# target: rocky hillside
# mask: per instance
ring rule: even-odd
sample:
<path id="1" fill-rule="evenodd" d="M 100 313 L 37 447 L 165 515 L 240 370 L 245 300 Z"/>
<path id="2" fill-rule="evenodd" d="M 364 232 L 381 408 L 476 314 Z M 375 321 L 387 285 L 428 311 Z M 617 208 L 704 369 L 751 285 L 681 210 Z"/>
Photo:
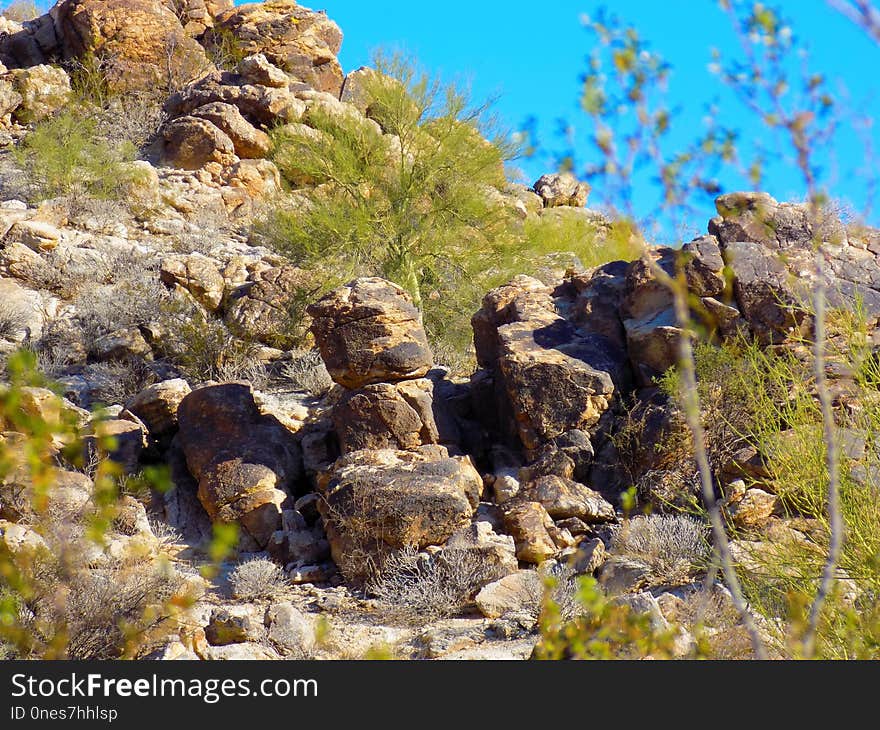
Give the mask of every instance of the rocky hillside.
<path id="1" fill-rule="evenodd" d="M 552 257 L 486 293 L 472 318 L 474 370 L 463 374 L 437 363 L 421 310 L 403 283 L 364 274 L 324 292 L 319 272 L 268 246 L 261 223 L 267 209 L 308 209 L 327 187 L 306 176 L 290 181 L 275 164 L 278 133 L 297 138 L 326 135 L 326 118 L 346 120 L 394 151 L 402 141 L 379 123 L 369 93 L 370 68 L 344 74 L 337 59 L 343 33 L 326 15 L 284 0 L 239 5 L 209 0 L 60 0 L 47 14 L 21 23 L 0 19 L 0 351 L 8 362 L 0 414 L 0 536 L 5 556 L 22 571 L 40 555 L 77 564 L 47 577 L 31 575 L 47 595 L 65 587 L 66 603 L 23 597 L 30 642 L 5 642 L 36 651 L 59 620 L 75 638 L 90 635 L 84 593 L 100 597 L 106 638 L 71 643 L 66 655 L 79 658 L 120 654 L 119 618 L 137 625 L 149 607 L 177 596 L 182 609 L 138 634 L 136 656 L 198 659 L 391 656 L 443 658 L 526 658 L 534 652 L 547 580 L 556 583 L 550 597 L 573 616 L 575 579 L 594 575 L 603 595 L 660 628 L 678 627 L 671 655 L 691 656 L 698 644 L 693 616 L 709 595 L 715 622 L 710 631 L 714 656 L 749 656 L 748 640 L 723 582 L 702 590 L 710 549 L 682 415 L 668 384 L 683 330 L 674 313 L 672 293 L 655 272 L 682 273 L 703 341 L 720 352 L 752 351 L 808 363 L 813 245 L 822 242 L 832 307 L 860 314 L 870 357 L 880 308 L 880 234 L 757 192 L 722 195 L 705 235 L 678 248 L 648 246 L 643 257 L 592 266 Z M 711 432 L 714 477 L 743 571 L 792 542 L 820 555 L 826 540 L 822 515 L 786 495 L 769 443 L 743 427 L 733 435 Z M 98 74 L 106 98 L 97 129 L 138 143 L 134 159 L 110 158 L 115 194 L 97 195 L 89 179 L 48 196 L 35 140 L 83 94 L 87 70 Z M 525 227 L 538 220 L 574 220 L 610 251 L 613 222 L 584 207 L 590 187 L 568 175 L 546 175 L 530 187 L 504 182 L 486 192 Z M 828 364 L 852 472 L 873 488 L 874 444 L 866 428 L 845 419 L 859 409 L 864 381 L 839 356 Z M 25 445 L 35 428 L 29 419 L 72 427 L 79 436 L 56 435 L 42 444 L 48 472 L 36 472 Z M 103 541 L 87 539 L 96 514 L 105 515 L 108 479 L 115 488 Z M 22 350 L 48 381 L 41 386 L 16 380 Z M 124 130 L 119 120 L 151 105 L 153 129 Z M 867 590 L 850 565 L 843 577 L 852 607 Z M 236 527 L 216 570 L 218 527 Z M 770 642 L 774 619 L 755 610 Z M 149 584 L 154 593 L 133 598 L 127 588 Z M 724 397 L 715 418 L 734 422 Z M 721 393 L 735 378 L 722 376 L 715 383 Z M 797 430 L 778 418 L 781 435 Z"/>

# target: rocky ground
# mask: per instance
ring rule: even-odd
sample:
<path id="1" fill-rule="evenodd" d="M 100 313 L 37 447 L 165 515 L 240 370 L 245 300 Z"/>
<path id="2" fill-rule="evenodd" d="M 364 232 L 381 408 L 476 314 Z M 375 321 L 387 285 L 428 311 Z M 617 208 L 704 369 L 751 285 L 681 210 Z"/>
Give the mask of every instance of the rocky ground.
<path id="1" fill-rule="evenodd" d="M 88 556 L 86 571 L 166 564 L 196 599 L 148 654 L 163 659 L 419 657 L 476 659 L 527 658 L 532 654 L 546 576 L 558 580 L 564 603 L 576 576 L 595 575 L 608 594 L 662 625 L 687 618 L 699 596 L 701 574 L 686 570 L 672 582 L 618 539 L 626 491 L 635 483 L 647 503 L 663 465 L 657 449 L 622 454 L 619 436 L 634 410 L 647 414 L 642 441 L 661 443 L 675 428 L 675 410 L 653 381 L 676 363 L 679 335 L 671 294 L 645 260 L 516 279 L 487 293 L 472 321 L 477 370 L 464 378 L 436 364 L 419 312 L 403 289 L 384 279 L 359 278 L 310 303 L 300 327 L 312 339 L 313 351 L 293 347 L 286 302 L 309 287 L 309 275 L 263 245 L 252 224 L 268 200 L 303 205 L 296 190 L 284 193 L 266 132 L 277 125 L 308 126 L 313 113 L 352 115 L 375 126 L 358 84 L 369 69 L 344 75 L 336 57 L 343 36 L 332 20 L 285 0 L 237 6 L 199 0 L 61 0 L 48 14 L 22 24 L 0 18 L 0 143 L 0 350 L 7 355 L 27 346 L 65 395 L 61 406 L 49 390 L 31 388 L 22 407 L 38 415 L 66 411 L 89 434 L 116 438 L 110 457 L 131 478 L 158 464 L 170 468 L 171 489 L 126 496 L 108 542 Z M 809 290 L 813 239 L 822 240 L 834 305 L 850 309 L 857 297 L 872 324 L 880 315 L 880 231 L 850 228 L 830 214 L 817 225 L 803 205 L 779 203 L 763 193 L 722 195 L 705 235 L 678 249 L 651 246 L 648 255 L 670 275 L 681 260 L 690 295 L 710 317 L 719 342 L 746 332 L 765 346 L 781 346 L 811 326 L 801 305 Z M 36 122 L 61 109 L 73 93 L 63 65 L 90 54 L 113 58 L 107 82 L 128 91 L 167 82 L 168 58 L 174 58 L 175 89 L 165 101 L 159 134 L 141 156 L 123 201 L 34 199 L 12 152 Z M 808 522 L 783 516 L 762 455 L 747 448 L 732 455 L 722 488 L 730 523 L 748 533 L 733 546 L 744 557 L 750 545 L 813 540 Z M 534 184 L 498 190 L 524 217 L 557 214 L 603 219 L 584 207 L 588 188 L 568 175 L 549 175 Z M 24 470 L 12 470 L 0 491 L 0 537 L 12 553 L 54 546 L 19 499 L 29 488 Z M 87 469 L 57 468 L 51 500 L 63 520 L 77 522 L 95 500 L 96 464 Z M 710 597 L 720 618 L 715 630 L 732 654 L 749 652 L 727 591 L 719 582 Z M 214 523 L 238 525 L 238 541 L 216 575 L 204 577 Z M 235 569 L 250 559 L 263 559 L 263 591 L 236 588 Z M 231 36 L 244 56 L 226 70 L 217 67 L 217 48 Z M 1 441 L 15 451 L 16 432 L 2 423 Z M 683 632 L 676 651 L 687 656 L 694 639 Z"/>

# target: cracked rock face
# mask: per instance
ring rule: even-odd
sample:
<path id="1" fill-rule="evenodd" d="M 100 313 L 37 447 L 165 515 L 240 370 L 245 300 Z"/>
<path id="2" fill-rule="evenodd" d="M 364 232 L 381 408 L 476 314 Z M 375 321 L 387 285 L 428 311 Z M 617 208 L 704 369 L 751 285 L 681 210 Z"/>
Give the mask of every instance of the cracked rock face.
<path id="1" fill-rule="evenodd" d="M 379 278 L 360 278 L 332 292 L 306 309 L 312 320 L 311 329 L 327 369 L 334 381 L 347 388 L 356 389 L 375 383 L 392 382 L 423 377 L 433 365 L 433 358 L 419 313 L 408 294 L 401 287 Z"/>
<path id="2" fill-rule="evenodd" d="M 386 449 L 356 451 L 341 457 L 319 480 L 319 492 L 323 499 L 317 504 L 324 521 L 334 560 L 347 577 L 364 577 L 369 570 L 369 560 L 377 561 L 390 550 L 412 545 L 422 548 L 443 543 L 457 531 L 467 526 L 478 504 L 482 488 L 482 479 L 469 458 L 450 456 L 443 446 L 426 446 L 412 452 Z"/>
<path id="3" fill-rule="evenodd" d="M 229 383 L 221 385 L 209 385 L 193 391 L 181 401 L 178 411 L 179 439 L 189 471 L 198 482 L 198 499 L 213 520 L 238 523 L 260 548 L 264 547 L 280 524 L 282 503 L 286 500 L 301 472 L 301 453 L 290 432 L 273 417 L 262 414 L 257 407 L 250 386 L 243 383 Z"/>

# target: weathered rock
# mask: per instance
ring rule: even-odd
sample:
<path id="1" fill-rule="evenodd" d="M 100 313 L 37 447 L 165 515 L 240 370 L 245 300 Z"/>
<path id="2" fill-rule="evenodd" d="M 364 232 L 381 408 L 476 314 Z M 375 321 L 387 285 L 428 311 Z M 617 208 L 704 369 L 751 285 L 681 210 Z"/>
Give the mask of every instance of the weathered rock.
<path id="1" fill-rule="evenodd" d="M 554 540 L 552 534 L 556 526 L 541 503 L 524 501 L 518 498 L 502 504 L 502 510 L 505 529 L 514 538 L 517 558 L 522 561 L 537 564 L 555 555 L 561 549 Z"/>
<path id="2" fill-rule="evenodd" d="M 523 446 L 530 450 L 537 449 L 542 443 L 573 429 L 588 431 L 608 408 L 615 391 L 615 383 L 625 380 L 625 355 L 603 336 L 580 331 L 557 313 L 551 290 L 532 278 L 519 276 L 509 284 L 489 293 L 484 300 L 482 309 L 473 317 L 474 341 L 480 364 L 496 372 L 504 389 L 502 410 L 510 413 Z"/>
<path id="3" fill-rule="evenodd" d="M 282 191 L 281 176 L 277 166 L 269 160 L 263 159 L 243 159 L 236 163 L 229 169 L 226 181 L 230 187 L 243 189 L 250 199 L 256 201 L 269 198 Z"/>
<path id="4" fill-rule="evenodd" d="M 323 499 L 319 504 L 335 562 L 347 576 L 360 576 L 366 568 L 364 556 L 381 555 L 384 550 L 412 545 L 420 547 L 441 544 L 470 521 L 479 501 L 483 481 L 467 457 L 450 457 L 444 447 L 428 446 L 415 451 L 369 450 L 353 452 L 338 459 L 330 471 L 320 477 L 318 487 Z"/>
<path id="5" fill-rule="evenodd" d="M 408 294 L 395 284 L 379 278 L 360 278 L 331 293 L 306 309 L 312 320 L 311 329 L 328 371 L 334 380 L 345 387 L 355 389 L 377 382 L 392 382 L 423 377 L 431 367 L 433 359 L 419 313 Z"/>
<path id="6" fill-rule="evenodd" d="M 649 567 L 640 561 L 613 555 L 612 559 L 606 560 L 601 567 L 599 573 L 599 581 L 609 595 L 618 595 L 637 591 L 645 587 L 649 581 L 650 571 Z"/>
<path id="7" fill-rule="evenodd" d="M 265 270 L 257 274 L 254 279 L 232 292 L 225 320 L 232 330 L 241 336 L 254 339 L 270 346 L 289 347 L 303 335 L 308 323 L 299 321 L 294 304 L 318 289 L 315 274 L 293 266 L 282 266 Z"/>
<path id="8" fill-rule="evenodd" d="M 12 523 L 5 520 L 0 520 L 0 537 L 6 550 L 14 556 L 19 553 L 23 553 L 29 556 L 34 553 L 49 550 L 45 540 L 36 532 L 27 526 Z"/>
<path id="9" fill-rule="evenodd" d="M 0 299 L 3 303 L 4 317 L 4 323 L 2 337 L 15 342 L 19 342 L 29 339 L 36 341 L 42 336 L 45 318 L 45 310 L 42 297 L 37 293 L 24 288 L 13 279 L 0 278 Z"/>
<path id="10" fill-rule="evenodd" d="M 265 546 L 280 524 L 281 506 L 301 473 L 301 456 L 292 435 L 274 417 L 262 414 L 257 407 L 250 387 L 245 384 L 231 383 L 203 387 L 187 395 L 180 404 L 178 411 L 179 437 L 189 470 L 198 482 L 198 498 L 211 518 L 226 522 L 238 522 L 260 547 Z"/>
<path id="11" fill-rule="evenodd" d="M 607 552 L 604 544 L 602 540 L 597 538 L 587 541 L 583 541 L 571 555 L 567 561 L 568 565 L 576 575 L 591 575 L 604 565 L 607 558 Z"/>
<path id="12" fill-rule="evenodd" d="M 544 590 L 543 580 L 537 571 L 531 570 L 521 570 L 506 576 L 482 588 L 476 596 L 476 604 L 482 614 L 488 618 L 497 618 L 510 613 L 537 614 L 541 606 Z"/>
<path id="13" fill-rule="evenodd" d="M 261 614 L 258 608 L 250 605 L 228 606 L 216 608 L 212 611 L 209 623 L 205 628 L 205 635 L 208 643 L 214 646 L 222 646 L 241 643 L 250 641 L 257 642 L 264 638 L 266 634 Z"/>
<path id="14" fill-rule="evenodd" d="M 738 480 L 729 485 L 727 489 L 728 493 L 724 505 L 728 517 L 735 526 L 743 528 L 760 528 L 767 525 L 772 515 L 778 511 L 780 507 L 779 497 L 758 488 L 747 488 L 744 482 Z"/>
<path id="15" fill-rule="evenodd" d="M 249 55 L 261 53 L 271 62 L 296 80 L 304 82 L 316 89 L 330 92 L 338 97 L 344 77 L 336 57 L 342 42 L 342 32 L 323 12 L 315 12 L 299 5 L 293 0 L 269 0 L 268 2 L 244 4 L 219 14 L 215 20 L 215 32 L 219 38 L 226 32 L 233 36 L 240 51 Z"/>
<path id="16" fill-rule="evenodd" d="M 138 328 L 131 327 L 114 331 L 99 337 L 93 341 L 89 353 L 91 357 L 98 361 L 119 360 L 128 360 L 140 357 L 152 357 L 152 349 Z"/>
<path id="17" fill-rule="evenodd" d="M 143 90 L 148 91 L 182 85 L 203 74 L 212 67 L 199 43 L 187 35 L 176 14 L 162 3 L 151 0 L 63 0 L 52 11 L 64 59 L 84 59 L 90 56 L 104 59 L 104 76 L 107 84 L 116 91 Z"/>
<path id="18" fill-rule="evenodd" d="M 285 72 L 270 62 L 262 52 L 244 57 L 237 65 L 235 71 L 246 84 L 258 85 L 275 88 L 287 88 L 291 80 Z"/>
<path id="19" fill-rule="evenodd" d="M 21 103 L 23 99 L 22 95 L 16 91 L 11 81 L 6 78 L 0 78 L 0 119 L 9 121 L 12 113 Z"/>
<path id="20" fill-rule="evenodd" d="M 438 556 L 438 560 L 455 560 L 460 553 L 468 553 L 478 560 L 483 570 L 483 581 L 488 583 L 518 570 L 515 542 L 511 536 L 497 534 L 488 522 L 478 521 L 452 535 L 448 540 L 444 549 Z"/>
<path id="21" fill-rule="evenodd" d="M 40 65 L 27 68 L 14 69 L 8 73 L 14 89 L 21 98 L 20 102 L 14 109 L 13 116 L 19 122 L 28 124 L 40 121 L 54 114 L 61 109 L 70 101 L 72 94 L 69 77 L 63 69 L 48 65 Z"/>
<path id="22" fill-rule="evenodd" d="M 137 472 L 139 467 L 139 459 L 146 445 L 146 434 L 142 426 L 129 420 L 113 419 L 97 421 L 94 425 L 94 437 L 87 438 L 85 442 L 86 449 L 93 448 L 99 452 L 99 444 L 106 439 L 111 440 L 113 445 L 106 454 L 112 461 L 121 466 L 125 473 L 130 474 Z"/>
<path id="23" fill-rule="evenodd" d="M 222 302 L 225 288 L 225 281 L 215 262 L 207 257 L 197 253 L 169 257 L 163 259 L 160 268 L 160 277 L 163 282 L 171 286 L 178 285 L 190 293 L 203 306 L 209 311 L 216 311 Z"/>
<path id="24" fill-rule="evenodd" d="M 285 510 L 282 514 L 282 530 L 276 531 L 272 536 L 266 548 L 274 560 L 286 566 L 300 566 L 317 564 L 326 561 L 330 558 L 330 548 L 322 525 L 307 526 L 304 521 L 299 525 L 285 525 L 284 516 L 291 511 Z"/>
<path id="25" fill-rule="evenodd" d="M 21 243 L 34 251 L 41 252 L 47 252 L 56 249 L 61 239 L 61 233 L 57 227 L 47 222 L 36 220 L 22 220 L 14 224 L 8 232 L 9 240 Z"/>
<path id="26" fill-rule="evenodd" d="M 271 144 L 269 137 L 265 132 L 257 129 L 244 118 L 236 106 L 222 102 L 213 102 L 196 108 L 191 112 L 191 116 L 209 121 L 228 136 L 232 142 L 235 154 L 242 158 L 259 158 L 266 157 L 270 150 Z"/>
<path id="27" fill-rule="evenodd" d="M 363 449 L 392 449 L 411 450 L 423 445 L 440 443 L 440 437 L 434 415 L 433 383 L 427 378 L 396 383 L 377 383 L 349 393 L 333 408 L 332 418 L 343 454 Z"/>
<path id="28" fill-rule="evenodd" d="M 524 499 L 542 504 L 552 518 L 563 518 L 577 517 L 588 523 L 597 523 L 613 521 L 616 519 L 614 508 L 595 491 L 577 482 L 557 476 L 542 476 L 523 487 L 519 495 Z"/>
<path id="29" fill-rule="evenodd" d="M 169 164 L 180 169 L 195 170 L 203 167 L 208 163 L 215 162 L 224 165 L 232 164 L 235 160 L 235 148 L 229 136 L 210 121 L 191 116 L 184 116 L 172 120 L 163 126 L 164 149 L 163 154 L 165 161 Z"/>
<path id="30" fill-rule="evenodd" d="M 180 20 L 187 35 L 197 39 L 214 25 L 214 16 L 223 11 L 227 10 L 233 6 L 232 0 L 170 0 L 170 5 Z"/>
<path id="31" fill-rule="evenodd" d="M 297 658 L 308 658 L 315 644 L 315 632 L 313 624 L 309 617 L 290 603 L 273 604 L 266 612 L 265 621 L 268 631 L 268 638 L 272 645 L 283 654 Z"/>
<path id="32" fill-rule="evenodd" d="M 569 206 L 582 207 L 586 204 L 590 189 L 589 183 L 578 181 L 571 173 L 555 173 L 545 175 L 538 179 L 534 185 L 535 192 L 542 198 L 545 207 Z"/>
<path id="33" fill-rule="evenodd" d="M 141 391 L 125 404 L 127 410 L 134 414 L 147 426 L 150 436 L 156 439 L 163 439 L 176 432 L 178 423 L 177 418 L 177 411 L 181 401 L 192 391 L 189 385 L 184 379 L 172 379 L 154 384 Z"/>
<path id="34" fill-rule="evenodd" d="M 282 123 L 294 123 L 299 121 L 305 109 L 305 103 L 295 97 L 289 89 L 247 84 L 241 85 L 242 79 L 233 75 L 215 72 L 209 74 L 176 92 L 169 97 L 164 106 L 165 112 L 173 118 L 187 115 L 199 107 L 216 102 L 227 103 L 236 106 L 243 116 L 252 124 L 267 128 Z"/>

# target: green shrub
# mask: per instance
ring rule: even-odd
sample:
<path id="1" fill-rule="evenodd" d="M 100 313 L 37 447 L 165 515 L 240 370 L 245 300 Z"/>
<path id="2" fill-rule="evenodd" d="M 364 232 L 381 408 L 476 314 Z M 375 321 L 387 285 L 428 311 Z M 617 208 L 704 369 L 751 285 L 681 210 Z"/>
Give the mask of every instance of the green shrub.
<path id="1" fill-rule="evenodd" d="M 66 195 L 75 196 L 86 195 L 99 198 L 116 198 L 123 194 L 127 187 L 137 180 L 138 173 L 123 163 L 135 160 L 136 148 L 131 142 L 110 143 L 101 135 L 95 115 L 86 107 L 72 105 L 55 116 L 39 123 L 14 151 L 15 160 L 29 176 L 37 199 L 43 199 Z"/>

